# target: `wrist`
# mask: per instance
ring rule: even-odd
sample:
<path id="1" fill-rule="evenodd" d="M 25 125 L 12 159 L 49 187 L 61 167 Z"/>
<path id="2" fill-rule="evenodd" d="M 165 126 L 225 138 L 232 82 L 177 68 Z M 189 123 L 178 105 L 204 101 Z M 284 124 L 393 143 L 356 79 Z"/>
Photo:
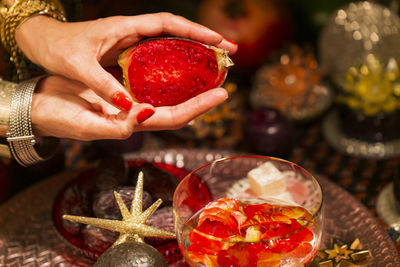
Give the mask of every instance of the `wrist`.
<path id="1" fill-rule="evenodd" d="M 15 32 L 15 39 L 18 46 L 27 58 L 37 65 L 41 61 L 36 57 L 40 56 L 41 52 L 38 52 L 38 48 L 44 46 L 40 43 L 46 40 L 46 37 L 55 35 L 48 30 L 53 28 L 59 24 L 63 23 L 53 18 L 46 15 L 35 15 L 27 19 L 21 24 L 17 28 Z M 36 29 L 42 29 L 39 31 Z"/>
<path id="2" fill-rule="evenodd" d="M 0 157 L 6 157 L 11 158 L 11 155 L 20 165 L 27 166 L 49 159 L 55 152 L 58 144 L 58 139 L 51 137 L 38 137 L 33 134 L 32 127 L 31 118 L 32 96 L 37 84 L 41 80 L 41 76 L 37 78 L 23 82 L 19 84 L 13 83 L 0 79 Z"/>
<path id="3" fill-rule="evenodd" d="M 52 137 L 46 137 L 38 138 L 33 134 L 31 118 L 32 96 L 37 84 L 41 80 L 42 76 L 22 82 L 18 85 L 12 97 L 10 108 L 10 112 L 9 120 L 10 130 L 7 134 L 7 138 L 12 156 L 18 163 L 24 166 L 29 166 L 48 159 L 55 153 L 59 140 Z"/>

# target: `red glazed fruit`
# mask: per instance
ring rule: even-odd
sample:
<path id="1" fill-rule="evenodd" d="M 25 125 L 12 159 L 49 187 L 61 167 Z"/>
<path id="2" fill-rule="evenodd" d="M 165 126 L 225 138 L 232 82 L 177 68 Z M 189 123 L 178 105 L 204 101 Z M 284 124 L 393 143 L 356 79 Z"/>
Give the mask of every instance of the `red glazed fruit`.
<path id="1" fill-rule="evenodd" d="M 197 95 L 210 89 L 218 87 L 224 82 L 228 68 L 234 64 L 228 56 L 228 52 L 222 49 L 202 44 L 194 41 L 177 38 L 156 38 L 144 41 L 126 50 L 119 58 L 119 64 L 123 70 L 124 82 L 129 91 L 135 100 L 141 103 L 148 103 L 154 106 L 170 106 L 179 104 Z"/>
<path id="2" fill-rule="evenodd" d="M 251 73 L 259 67 L 270 56 L 281 48 L 292 37 L 293 27 L 288 8 L 284 4 L 285 1 L 275 0 L 202 0 L 199 5 L 198 12 L 198 22 L 203 25 L 212 29 L 238 44 L 238 51 L 232 57 L 236 66 L 235 70 L 246 73 Z"/>

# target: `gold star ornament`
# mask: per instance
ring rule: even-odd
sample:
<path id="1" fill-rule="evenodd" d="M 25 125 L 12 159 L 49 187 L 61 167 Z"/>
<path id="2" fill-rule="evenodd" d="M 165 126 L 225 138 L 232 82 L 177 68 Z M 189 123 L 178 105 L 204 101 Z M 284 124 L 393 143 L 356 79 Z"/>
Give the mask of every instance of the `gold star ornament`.
<path id="1" fill-rule="evenodd" d="M 356 238 L 351 244 L 347 244 L 341 245 L 334 239 L 331 240 L 331 248 L 323 250 L 321 250 L 317 253 L 317 257 L 320 260 L 314 260 L 312 266 L 327 267 L 356 267 L 367 266 L 373 256 L 369 250 L 363 248 L 358 238 Z"/>
<path id="2" fill-rule="evenodd" d="M 63 219 L 69 220 L 75 222 L 92 225 L 93 226 L 121 233 L 119 237 L 112 246 L 113 247 L 126 242 L 135 241 L 144 243 L 144 237 L 176 238 L 176 234 L 153 227 L 145 224 L 147 220 L 157 209 L 161 204 L 163 200 L 159 199 L 143 212 L 142 211 L 143 180 L 143 173 L 139 172 L 133 200 L 132 201 L 130 212 L 119 194 L 114 191 L 115 197 L 122 215 L 122 221 L 117 220 L 103 219 L 69 215 L 63 215 Z"/>

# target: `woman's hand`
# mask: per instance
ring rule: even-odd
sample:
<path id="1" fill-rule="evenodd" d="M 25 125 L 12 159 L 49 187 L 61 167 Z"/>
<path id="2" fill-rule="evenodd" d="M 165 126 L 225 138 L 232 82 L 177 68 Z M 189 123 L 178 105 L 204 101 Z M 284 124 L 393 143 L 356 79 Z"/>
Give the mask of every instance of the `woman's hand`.
<path id="1" fill-rule="evenodd" d="M 35 16 L 24 22 L 16 31 L 16 39 L 19 46 L 24 53 L 30 60 L 46 69 L 50 73 L 61 75 L 81 82 L 92 89 L 95 93 L 109 103 L 115 105 L 121 110 L 130 110 L 131 100 L 123 86 L 109 73 L 103 67 L 116 65 L 118 55 L 124 50 L 146 37 L 163 35 L 167 34 L 191 39 L 223 48 L 234 54 L 238 46 L 226 40 L 219 34 L 205 27 L 170 13 L 158 13 L 135 16 L 118 16 L 84 22 L 70 23 L 63 23 L 46 16 Z M 121 101 L 115 101 L 122 98 L 126 100 L 121 102 L 126 105 L 120 105 Z"/>
<path id="2" fill-rule="evenodd" d="M 61 138 L 69 138 L 84 141 L 102 139 L 126 139 L 135 131 L 175 129 L 183 126 L 191 120 L 224 101 L 228 96 L 226 91 L 221 88 L 212 89 L 176 106 L 155 108 L 148 104 L 134 104 L 130 111 L 120 111 L 102 99 L 89 88 L 82 83 L 59 76 L 49 76 L 39 82 L 33 96 L 31 112 L 31 117 L 34 134 L 44 136 L 53 136 Z"/>

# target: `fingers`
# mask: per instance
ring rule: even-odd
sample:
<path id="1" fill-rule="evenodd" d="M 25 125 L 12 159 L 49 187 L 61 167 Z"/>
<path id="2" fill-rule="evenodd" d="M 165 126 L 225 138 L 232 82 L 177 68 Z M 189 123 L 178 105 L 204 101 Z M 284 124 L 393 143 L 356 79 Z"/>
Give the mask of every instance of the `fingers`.
<path id="1" fill-rule="evenodd" d="M 165 35 L 166 34 L 174 36 L 177 36 L 194 40 L 204 43 L 217 46 L 224 49 L 228 50 L 231 54 L 236 52 L 237 48 L 237 45 L 224 39 L 222 35 L 206 27 L 179 16 L 174 15 L 170 13 L 154 13 L 156 14 L 138 15 L 140 16 L 129 17 L 122 23 L 117 26 L 122 27 L 121 32 L 132 32 L 132 29 L 135 29 L 136 34 L 142 37 Z"/>
<path id="2" fill-rule="evenodd" d="M 102 139 L 127 139 L 132 133 L 137 131 L 152 130 L 175 129 L 180 128 L 194 118 L 200 115 L 224 101 L 228 96 L 227 92 L 222 88 L 212 89 L 176 106 L 155 108 L 148 104 L 135 104 L 130 111 L 123 111 L 111 113 L 105 113 L 104 110 L 110 105 L 89 90 L 83 89 L 79 83 L 67 80 L 60 77 L 55 77 L 46 79 L 40 83 L 41 90 L 36 91 L 32 103 L 31 116 L 35 134 L 80 140 L 84 141 Z M 76 87 L 76 89 L 68 90 L 51 90 L 63 85 L 66 86 Z"/>
<path id="3" fill-rule="evenodd" d="M 116 114 L 107 114 L 100 111 L 101 107 L 96 103 L 90 103 L 73 95 L 54 95 L 49 97 L 48 95 L 38 94 L 35 98 L 42 98 L 44 104 L 41 109 L 37 109 L 33 110 L 32 122 L 35 134 L 43 136 L 52 136 L 60 138 L 67 138 L 77 140 L 86 141 L 106 139 L 126 139 L 130 137 L 140 123 L 139 118 L 145 120 L 154 114 L 154 107 L 147 104 L 142 104 L 135 106 L 135 109 L 130 112 L 122 111 Z M 52 103 L 58 103 L 59 108 L 51 113 L 49 111 L 49 104 Z"/>
<path id="4" fill-rule="evenodd" d="M 53 136 L 61 138 L 69 138 L 79 140 L 114 139 L 126 139 L 132 134 L 136 126 L 146 120 L 154 114 L 154 107 L 148 104 L 136 104 L 134 109 L 130 112 L 124 111 L 119 111 L 81 83 L 58 76 L 49 76 L 39 82 L 35 91 L 32 102 L 31 115 L 32 124 L 35 134 L 46 136 Z"/>
<path id="5" fill-rule="evenodd" d="M 155 108 L 148 104 L 135 104 L 130 112 L 121 111 L 117 114 L 108 115 L 106 114 L 99 114 L 94 118 L 92 113 L 90 118 L 80 117 L 82 121 L 77 124 L 85 128 L 73 139 L 85 140 L 108 139 L 128 139 L 133 132 L 142 131 L 157 130 L 176 129 L 180 128 L 196 117 L 202 114 L 226 100 L 228 98 L 228 94 L 224 88 L 216 88 L 201 94 L 183 103 L 176 106 Z"/>
<path id="6" fill-rule="evenodd" d="M 226 90 L 222 88 L 216 88 L 203 93 L 183 103 L 176 106 L 168 107 L 161 107 L 157 108 L 155 114 L 147 120 L 141 124 L 137 126 L 137 131 L 159 130 L 174 129 L 178 129 L 185 125 L 193 119 L 198 116 L 202 114 L 226 100 L 228 98 L 228 94 Z"/>
<path id="7" fill-rule="evenodd" d="M 79 132 L 78 130 L 79 135 L 75 136 L 74 139 L 82 140 L 86 141 L 89 140 L 112 139 L 126 139 L 130 137 L 134 131 L 137 131 L 136 127 L 156 113 L 154 107 L 148 104 L 137 104 L 131 112 L 122 111 L 117 114 L 104 114 L 96 112 L 86 113 L 87 116 L 80 116 L 81 123 L 76 123 L 77 127 L 79 124 L 81 128 Z"/>
<path id="8" fill-rule="evenodd" d="M 121 111 L 117 114 L 110 115 L 104 114 L 97 114 L 94 118 L 92 113 L 89 118 L 85 118 L 85 116 L 81 116 L 81 120 L 78 124 L 84 127 L 74 139 L 83 140 L 110 139 L 126 139 L 130 137 L 133 132 L 149 130 L 179 129 L 193 119 L 226 100 L 228 95 L 225 89 L 221 88 L 216 88 L 201 94 L 179 105 L 171 107 L 160 107 L 156 109 L 152 106 L 148 104 L 135 104 L 130 112 Z"/>
<path id="9" fill-rule="evenodd" d="M 218 47 L 229 51 L 229 54 L 234 54 L 236 53 L 238 49 L 238 45 L 235 42 L 231 41 L 233 40 L 223 39 L 219 45 L 217 45 Z"/>
<path id="10" fill-rule="evenodd" d="M 91 70 L 83 75 L 81 75 L 80 80 L 86 84 L 89 87 L 99 96 L 109 103 L 114 105 L 119 109 L 125 111 L 129 111 L 133 105 L 133 101 L 125 88 L 120 82 L 115 79 L 113 75 L 104 70 L 97 61 L 93 61 L 91 65 Z"/>

